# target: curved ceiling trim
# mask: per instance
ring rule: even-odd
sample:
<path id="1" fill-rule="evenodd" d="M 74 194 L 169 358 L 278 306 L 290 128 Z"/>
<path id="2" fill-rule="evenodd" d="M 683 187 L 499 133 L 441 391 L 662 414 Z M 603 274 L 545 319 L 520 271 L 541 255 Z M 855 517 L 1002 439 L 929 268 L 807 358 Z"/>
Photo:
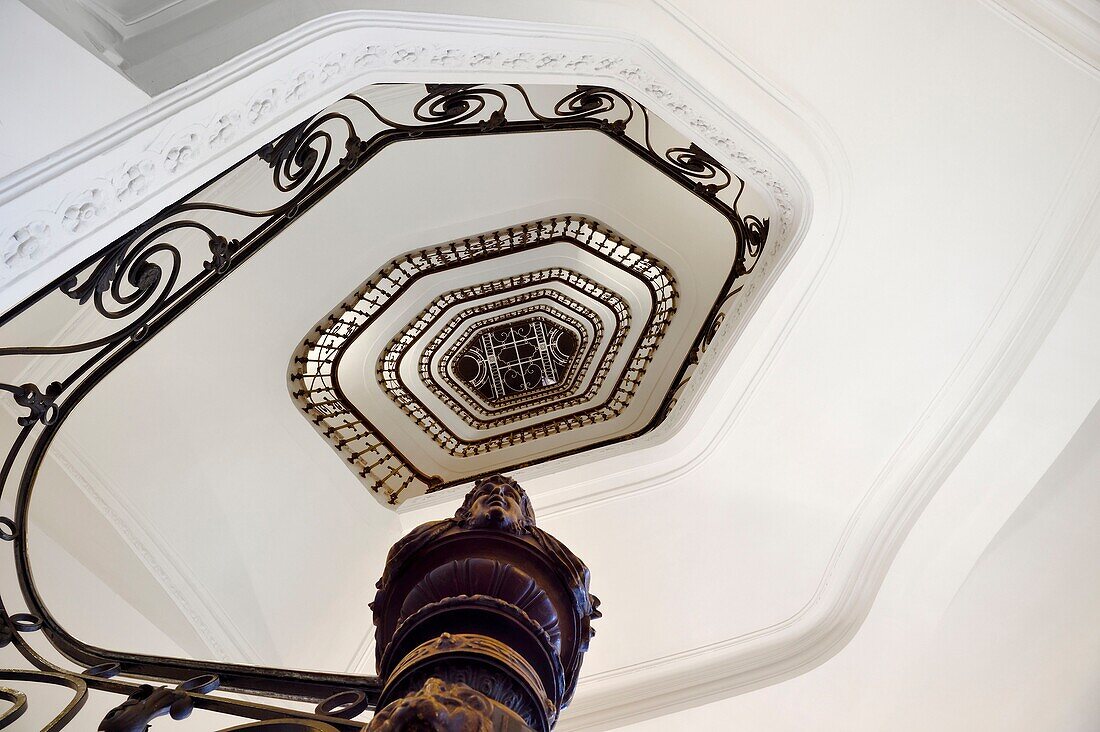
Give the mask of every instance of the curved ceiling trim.
<path id="1" fill-rule="evenodd" d="M 1072 59 L 1093 75 L 1100 75 L 1100 8 L 1086 0 L 984 0 L 985 4 L 1043 42 L 1055 51 Z"/>

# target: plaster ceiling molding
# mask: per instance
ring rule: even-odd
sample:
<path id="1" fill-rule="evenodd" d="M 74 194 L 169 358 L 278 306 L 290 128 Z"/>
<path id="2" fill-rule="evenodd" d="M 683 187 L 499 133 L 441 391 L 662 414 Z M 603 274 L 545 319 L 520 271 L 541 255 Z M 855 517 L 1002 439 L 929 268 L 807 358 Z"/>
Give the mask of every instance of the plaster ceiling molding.
<path id="1" fill-rule="evenodd" d="M 270 648 L 261 651 L 209 588 L 202 574 L 195 571 L 166 538 L 158 531 L 156 522 L 149 520 L 144 512 L 112 486 L 114 482 L 104 478 L 98 465 L 101 461 L 88 454 L 71 435 L 63 433 L 57 435 L 50 445 L 48 458 L 64 473 L 102 515 L 132 552 L 134 558 L 147 570 L 191 625 L 205 649 L 197 658 L 255 665 L 272 665 L 276 661 Z M 90 341 L 105 335 L 103 320 L 88 316 L 90 311 L 82 310 L 60 328 L 50 346 L 63 348 L 70 344 Z M 67 353 L 60 356 L 30 358 L 16 380 L 20 383 L 47 383 L 60 368 L 70 369 L 78 367 L 81 361 L 80 354 Z M 371 675 L 375 672 L 374 633 L 368 631 L 353 652 L 345 669 L 349 674 Z M 3 409 L 13 420 L 23 416 L 23 409 L 12 400 L 2 400 Z"/>
<path id="2" fill-rule="evenodd" d="M 196 574 L 149 522 L 144 522 L 123 497 L 114 492 L 96 471 L 93 464 L 72 440 L 60 436 L 57 444 L 51 450 L 51 457 L 107 519 L 184 614 L 211 653 L 211 659 L 245 663 L 260 663 L 270 659 L 270 655 L 259 652 L 247 635 Z"/>
<path id="3" fill-rule="evenodd" d="M 113 21 L 112 25 L 120 27 L 134 26 L 148 21 L 158 15 L 162 16 L 174 8 L 194 9 L 187 6 L 201 5 L 212 0 L 162 0 L 153 3 L 130 0 L 78 0 L 79 4 L 91 9 L 96 9 Z"/>
<path id="4" fill-rule="evenodd" d="M 994 651 L 968 656 L 985 666 L 984 673 L 954 676 L 948 686 L 938 685 L 946 665 L 954 666 L 959 651 L 957 638 L 935 655 L 926 651 L 942 639 L 944 620 L 958 614 L 958 597 L 974 596 L 975 578 L 990 555 L 1019 539 L 1020 533 L 1005 530 L 1025 515 L 1034 519 L 1072 494 L 1073 480 L 1090 472 L 1083 457 L 1096 458 L 1096 407 L 1100 392 L 1100 343 L 1093 336 L 1100 293 L 1100 258 L 1094 255 L 1061 316 L 1008 398 L 927 507 L 894 560 L 874 608 L 850 646 L 832 662 L 795 684 L 780 684 L 769 689 L 626 728 L 633 732 L 673 729 L 767 729 L 776 722 L 776 710 L 788 705 L 812 714 L 817 729 L 844 730 L 855 717 L 878 729 L 962 728 L 960 719 L 981 730 L 1003 712 L 1003 694 L 1018 680 L 1015 671 L 1033 676 L 1033 668 L 1019 664 L 1014 639 L 1030 640 L 1035 628 L 1045 628 L 1049 614 L 1028 627 L 1010 631 L 990 618 L 1006 610 L 1004 594 L 991 592 L 979 622 L 1014 659 L 1007 663 Z M 1085 715 L 1079 724 L 1058 725 L 1051 720 L 1049 694 L 1039 694 L 1027 702 L 1029 721 L 1023 722 L 1015 705 L 1003 725 L 1032 729 L 1089 729 L 1093 716 Z M 1088 606 L 1092 585 L 1083 596 L 1067 589 L 1049 596 L 1060 616 Z M 980 679 L 983 691 L 991 677 L 997 680 L 996 690 L 977 708 L 971 694 L 958 694 L 959 689 Z M 1055 550 L 1046 538 L 1027 549 L 1039 563 L 1073 543 L 1062 535 Z M 1096 536 L 1089 526 L 1096 509 L 1081 513 L 1069 526 L 1069 534 Z M 1064 694 L 1065 663 L 1052 663 L 1051 694 Z M 1034 595 L 1034 584 L 1020 579 L 1021 566 L 1011 566 L 1009 586 Z M 937 713 L 958 704 L 957 713 L 931 724 L 923 704 L 934 704 Z M 1080 628 L 1091 627 L 1094 610 L 1082 626 L 1059 622 L 1060 633 L 1080 639 Z M 1086 663 L 1096 656 L 1094 644 L 1070 654 Z M 941 695 L 930 694 L 916 678 L 930 679 Z M 1042 488 L 1054 488 L 1061 498 L 1049 501 Z M 803 708 L 807 696 L 828 701 Z M 1057 577 L 1081 577 L 1080 572 L 1057 573 Z M 1095 551 L 1080 554 L 1093 563 Z M 880 650 L 889 648 L 891 657 L 885 661 Z M 1049 654 L 1047 641 L 1035 647 Z M 1086 685 L 1092 679 L 1088 673 L 1079 674 Z M 1028 437 L 1026 449 L 1021 449 L 1021 434 Z M 915 673 L 913 661 L 917 660 L 924 672 Z M 1089 447 L 1079 454 L 1074 444 Z M 1031 511 L 1041 501 L 1046 508 Z"/>
<path id="5" fill-rule="evenodd" d="M 805 193 L 790 167 L 740 120 L 700 91 L 674 65 L 648 45 L 614 32 L 488 19 L 460 19 L 391 12 L 357 11 L 321 18 L 247 52 L 217 70 L 155 98 L 149 106 L 35 164 L 0 179 L 0 282 L 4 287 L 0 304 L 7 308 L 49 280 L 44 274 L 32 275 L 45 262 L 59 256 L 55 271 L 64 270 L 97 250 L 97 241 L 119 236 L 185 191 L 212 177 L 227 161 L 242 158 L 272 136 L 273 126 L 285 126 L 357 87 L 375 80 L 416 80 L 439 72 L 476 74 L 481 78 L 577 82 L 618 85 L 654 111 L 661 110 L 681 133 L 708 143 L 708 149 L 736 175 L 759 184 L 774 201 L 777 245 L 771 256 L 776 256 L 795 232 L 794 210 Z M 741 110 L 742 118 L 758 110 Z"/>
<path id="6" fill-rule="evenodd" d="M 624 95 L 607 88 L 546 85 L 429 85 L 425 97 L 401 100 L 391 108 L 373 98 L 373 86 L 356 93 L 261 150 L 260 157 L 289 181 L 314 180 L 318 154 L 331 161 L 344 138 L 347 152 L 338 162 L 350 172 L 371 161 L 379 148 L 414 132 L 417 138 L 508 133 L 569 135 L 572 156 L 584 148 L 583 160 L 608 160 L 606 164 L 585 169 L 563 166 L 561 153 L 541 165 L 551 193 L 627 212 L 652 231 L 660 223 L 670 233 L 660 255 L 583 216 L 566 214 L 487 233 L 468 232 L 464 238 L 401 254 L 381 267 L 312 328 L 294 353 L 289 376 L 291 391 L 303 412 L 372 490 L 390 504 L 469 479 L 603 446 L 627 449 L 626 440 L 658 430 L 670 409 L 680 405 L 683 387 L 694 378 L 719 329 L 737 321 L 746 289 L 768 274 L 757 266 L 770 244 L 764 194 L 734 176 L 695 142 L 676 135 L 658 116 Z M 579 269 L 608 291 L 635 281 L 632 319 L 641 325 L 629 352 L 618 353 L 620 377 L 601 405 L 552 416 L 529 425 L 495 426 L 474 433 L 437 416 L 454 410 L 438 409 L 404 385 L 399 369 L 391 380 L 372 365 L 400 359 L 394 345 L 402 311 L 417 312 L 418 302 L 435 303 L 399 332 L 401 341 L 415 344 L 443 307 L 514 289 L 552 265 Z M 468 282 L 466 290 L 437 294 L 459 280 Z M 567 277 L 564 282 L 575 289 L 595 287 Z M 225 185 L 247 172 L 244 166 L 227 175 Z M 678 275 L 659 259 L 675 257 Z M 325 152 L 309 146 L 325 134 Z M 409 435 L 405 417 L 410 417 L 417 428 Z M 499 279 L 502 267 L 512 269 L 509 279 Z M 297 196 L 308 201 L 313 193 L 304 188 Z M 576 137 L 583 129 L 600 135 Z M 631 154 L 606 157 L 624 148 Z"/>
<path id="7" fill-rule="evenodd" d="M 369 350 L 348 360 L 365 366 L 360 380 L 341 374 L 351 401 L 337 412 L 340 388 L 320 374 L 318 399 L 293 388 L 313 422 L 343 449 L 350 449 L 364 480 L 389 502 L 498 469 L 518 467 L 651 433 L 650 442 L 671 408 L 681 406 L 688 381 L 699 394 L 701 362 L 713 359 L 715 334 L 735 326 L 755 285 L 773 274 L 759 264 L 781 242 L 772 239 L 768 189 L 739 179 L 690 138 L 686 140 L 656 114 L 611 88 L 586 86 L 460 84 L 419 87 L 367 87 L 311 117 L 121 239 L 81 272 L 74 272 L 59 285 L 62 292 L 82 304 L 92 298 L 99 313 L 126 324 L 112 337 L 145 339 L 163 310 L 183 308 L 393 142 L 521 133 L 526 137 L 569 135 L 569 168 L 542 167 L 550 189 L 541 195 L 582 200 L 586 206 L 631 213 L 649 237 L 645 248 L 585 217 L 569 214 L 496 232 L 398 256 L 363 284 L 354 305 L 340 304 L 301 344 L 294 363 L 318 362 L 314 349 L 334 349 L 339 362 L 345 341 Z M 411 471 L 399 439 L 369 426 L 353 439 L 338 431 L 351 428 L 347 416 L 371 411 L 358 397 L 377 387 L 370 348 L 379 338 L 361 338 L 368 324 L 357 321 L 409 286 L 432 300 L 427 275 L 447 263 L 462 278 L 484 270 L 468 286 L 499 280 L 483 264 L 515 269 L 511 277 L 575 266 L 583 275 L 557 277 L 586 296 L 602 288 L 630 295 L 633 322 L 640 324 L 629 351 L 614 351 L 621 374 L 599 406 L 470 440 L 446 433 L 444 422 L 417 417 L 420 428 L 464 464 L 415 448 L 435 468 Z M 185 166 L 202 148 L 202 135 L 189 131 L 167 147 L 170 166 Z M 356 462 L 378 447 L 378 435 L 385 434 L 386 455 L 369 455 L 369 465 Z M 495 450 L 514 454 L 502 463 L 480 458 Z M 300 387 L 315 375 L 293 372 Z M 516 259 L 502 255 L 530 251 L 536 254 Z M 392 395 L 378 410 L 392 408 Z M 399 482 L 390 486 L 379 472 Z"/>
<path id="8" fill-rule="evenodd" d="M 854 637 L 869 612 L 892 561 L 928 503 L 985 428 L 1034 356 L 1077 284 L 1100 240 L 1100 204 L 1094 187 L 1100 183 L 1100 136 L 1093 135 L 1081 153 L 1089 160 L 1068 173 L 1066 187 L 1079 193 L 1093 186 L 1084 218 L 1076 201 L 1056 200 L 1048 215 L 1049 228 L 1039 232 L 982 333 L 955 372 L 877 476 L 848 525 L 816 592 L 799 612 L 757 632 L 620 669 L 584 676 L 578 697 L 558 725 L 561 730 L 605 730 L 758 689 L 810 671 L 833 656 Z M 556 479 L 569 487 L 539 493 L 539 518 L 554 518 L 583 511 L 595 501 L 620 501 L 623 495 L 614 489 L 601 496 L 597 481 L 585 481 L 577 470 L 578 482 L 570 482 L 568 473 Z M 682 463 L 675 459 L 647 462 L 653 477 L 631 486 L 630 495 L 649 490 L 674 490 L 683 473 Z M 735 408 L 722 424 L 701 425 L 698 434 L 721 433 L 736 421 L 740 410 Z M 1049 246 L 1058 250 L 1042 263 L 1038 272 L 1027 271 L 1038 251 Z M 671 452 L 686 434 L 680 433 L 666 446 Z M 704 462 L 714 445 L 705 448 L 700 460 Z M 416 501 L 406 511 L 418 509 Z"/>
<path id="9" fill-rule="evenodd" d="M 562 730 L 610 729 L 628 720 L 650 717 L 771 684 L 809 670 L 828 659 L 853 636 L 866 615 L 888 567 L 923 508 L 967 448 L 985 426 L 1040 345 L 1100 241 L 1100 139 L 1094 125 L 1048 207 L 1043 221 L 970 349 L 873 482 L 838 546 L 817 592 L 799 613 L 760 632 L 583 680 L 582 693 L 561 721 Z M 585 510 L 599 502 L 621 499 L 623 484 L 629 482 L 628 494 L 672 488 L 685 471 L 704 463 L 721 441 L 717 438 L 697 452 L 699 445 L 685 445 L 686 433 L 680 433 L 664 446 L 663 452 L 684 451 L 673 457 L 655 456 L 646 463 L 653 476 L 641 481 L 628 481 L 633 468 L 621 460 L 622 482 L 608 474 L 592 480 L 580 469 L 556 474 L 556 486 L 539 492 L 539 517 L 563 516 Z M 775 354 L 774 349 L 744 375 L 728 370 L 730 390 L 740 392 L 729 412 L 697 425 L 696 435 L 723 435 L 735 424 Z M 850 185 L 846 157 L 829 127 L 808 108 L 798 109 L 834 165 L 828 172 L 840 178 L 814 191 L 846 190 Z M 704 29 L 668 3 L 660 3 L 675 18 L 728 60 L 731 68 L 745 69 L 745 63 Z M 402 509 L 414 525 L 417 511 L 449 497 L 446 492 L 411 500 Z M 826 196 L 815 196 L 820 213 L 839 215 L 838 227 L 843 225 L 844 214 L 821 206 Z M 798 321 L 800 305 L 788 312 L 788 327 Z M 785 341 L 782 334 L 769 344 L 776 350 Z"/>
<path id="10" fill-rule="evenodd" d="M 985 0 L 989 5 L 1040 37 L 1046 42 L 1082 61 L 1094 73 L 1100 72 L 1100 4 L 1094 0 Z"/>
<path id="11" fill-rule="evenodd" d="M 42 299 L 27 303 L 28 309 L 16 315 L 29 314 L 39 304 L 64 302 L 68 296 L 70 307 L 108 315 L 124 303 L 118 298 L 129 298 L 122 309 L 122 319 L 107 336 L 96 340 L 97 345 L 107 345 L 107 351 L 117 347 L 129 352 L 146 340 L 157 328 L 152 319 L 140 314 L 141 309 L 150 304 L 155 312 L 169 302 L 160 291 L 163 286 L 171 290 L 176 282 L 185 283 L 190 272 L 197 271 L 199 278 L 207 278 L 211 285 L 244 259 L 241 242 L 245 241 L 244 230 L 232 223 L 235 211 L 213 209 L 203 223 L 192 221 L 179 230 L 178 239 L 167 245 L 160 241 L 162 234 L 144 238 L 142 230 L 122 239 L 87 267 L 61 279 L 60 292 L 50 290 L 42 293 Z M 767 198 L 744 191 L 724 172 L 720 175 L 711 159 L 701 150 L 661 143 L 662 131 L 654 118 L 647 128 L 652 140 L 645 136 L 646 144 L 657 144 L 664 155 L 651 148 L 648 153 L 661 162 L 650 175 L 666 175 L 659 170 L 676 171 L 666 184 L 684 196 L 698 197 L 697 206 L 706 207 L 705 200 L 724 198 L 728 187 L 732 198 L 724 205 L 737 204 L 744 193 L 743 205 L 752 205 L 763 218 L 754 218 L 756 223 L 747 229 L 744 240 L 731 239 L 730 220 L 721 215 L 714 218 L 713 230 L 701 229 L 706 235 L 696 241 L 699 252 L 704 254 L 716 245 L 730 250 L 729 261 L 737 264 L 739 276 L 747 276 L 759 254 L 759 241 L 754 242 L 752 237 L 767 231 L 768 211 L 756 207 L 767 205 Z M 586 223 L 586 245 L 594 252 L 620 259 L 625 271 L 639 267 L 646 276 L 641 282 L 640 292 L 652 287 L 658 292 L 671 287 L 670 277 L 666 274 L 659 277 L 660 269 L 652 258 L 644 257 L 621 237 L 610 235 Z M 311 166 L 301 148 L 294 144 L 299 134 L 312 135 L 304 124 L 263 149 L 251 167 L 262 179 L 271 175 L 295 178 L 298 166 Z M 587 116 L 602 109 L 602 104 L 592 107 L 591 101 L 606 97 L 608 90 L 590 89 L 579 92 L 568 86 L 567 107 L 575 102 L 577 118 L 567 117 L 570 124 L 584 122 Z M 452 115 L 455 99 L 472 96 L 478 90 L 460 86 L 429 92 L 428 99 L 438 103 L 443 115 Z M 345 141 L 345 156 L 337 160 L 334 156 L 327 158 L 329 164 L 341 168 L 346 166 L 349 172 L 356 167 L 352 152 L 358 150 L 359 140 L 350 138 Z M 614 269 L 609 265 L 588 264 L 574 253 L 569 259 L 556 262 L 559 268 L 565 260 L 580 268 L 590 276 L 597 272 L 603 278 L 610 275 L 602 269 Z M 699 327 L 712 309 L 703 299 L 688 308 L 689 317 Z M 578 143 L 568 147 L 579 160 L 585 159 L 586 145 L 597 139 L 590 130 L 588 135 L 577 138 Z M 499 125 L 507 125 L 506 116 L 499 120 L 490 114 L 486 119 L 473 120 L 472 127 L 487 126 L 486 133 Z M 212 191 L 235 189 L 232 183 L 226 178 L 214 181 L 206 190 L 199 191 L 202 198 Z M 647 244 L 651 247 L 659 246 L 681 266 L 685 260 L 657 238 L 649 242 L 647 234 Z M 686 344 L 694 340 L 687 322 L 678 320 L 675 326 L 680 332 L 679 338 Z M 91 343 L 62 349 L 67 352 L 47 354 L 53 357 L 91 350 Z M 706 278 L 715 279 L 708 286 L 714 292 L 722 277 L 711 267 L 704 269 Z M 603 142 L 604 147 L 618 155 L 628 156 L 612 138 L 610 142 Z M 663 223 L 667 230 L 659 235 L 665 239 L 675 238 L 669 234 L 676 230 L 675 219 Z M 629 126 L 625 119 L 621 127 L 612 119 L 608 126 L 612 136 L 620 129 L 625 132 Z M 670 302 L 654 294 L 653 298 L 666 314 L 672 309 Z M 285 211 L 288 221 L 301 213 L 295 201 Z M 602 185 L 601 180 L 586 175 L 581 178 L 591 185 Z M 178 253 L 184 261 L 165 260 L 163 255 Z M 666 194 L 658 185 L 653 191 L 646 186 L 647 195 Z M 525 269 L 533 263 L 525 259 L 515 266 Z M 619 185 L 619 195 L 630 191 L 630 185 Z M 541 265 L 555 264 L 552 252 Z M 644 320 L 645 309 L 635 309 L 639 320 Z M 54 358 L 54 366 L 67 362 L 68 358 Z M 214 226 L 227 235 L 211 236 Z M 579 292 L 599 289 L 580 284 Z M 677 211 L 690 211 L 692 206 L 676 206 Z M 577 178 L 565 178 L 575 189 Z M 726 304 L 730 297 L 721 297 L 719 306 Z M 643 296 L 636 293 L 630 297 L 637 301 Z M 642 208 L 654 209 L 653 201 Z M 150 260 L 152 250 L 156 250 L 156 259 Z M 648 182 L 644 174 L 635 179 Z M 748 226 L 739 217 L 737 225 Z M 642 124 L 644 117 L 638 116 L 635 121 Z M 43 425 L 51 427 L 52 421 L 46 420 Z M 194 285 L 189 283 L 184 286 L 190 291 Z M 423 147 L 426 142 L 420 141 L 416 147 Z M 122 291 L 114 291 L 116 286 L 124 287 Z M 93 361 L 106 353 L 100 352 Z M 739 245 L 730 248 L 731 241 Z M 43 373 L 42 379 L 52 378 Z M 592 123 L 599 127 L 605 123 Z M 574 135 L 581 132 L 562 133 Z M 151 247 L 146 255 L 146 245 Z M 656 304 L 648 312 L 652 314 Z"/>

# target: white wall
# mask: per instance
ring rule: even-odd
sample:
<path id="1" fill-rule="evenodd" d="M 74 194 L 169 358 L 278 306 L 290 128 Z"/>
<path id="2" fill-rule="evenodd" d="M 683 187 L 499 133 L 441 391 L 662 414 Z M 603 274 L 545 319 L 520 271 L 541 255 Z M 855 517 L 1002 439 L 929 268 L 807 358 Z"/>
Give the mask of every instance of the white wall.
<path id="1" fill-rule="evenodd" d="M 0 176 L 6 175 L 47 155 L 144 105 L 150 97 L 93 55 L 16 0 L 0 0 L 0 101 Z"/>

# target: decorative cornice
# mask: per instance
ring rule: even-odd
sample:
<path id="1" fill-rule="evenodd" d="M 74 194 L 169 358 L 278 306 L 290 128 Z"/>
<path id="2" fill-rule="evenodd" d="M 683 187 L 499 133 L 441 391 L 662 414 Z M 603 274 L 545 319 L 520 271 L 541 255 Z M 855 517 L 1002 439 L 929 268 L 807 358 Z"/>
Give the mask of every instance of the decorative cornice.
<path id="1" fill-rule="evenodd" d="M 658 55 L 639 42 L 608 31 L 586 31 L 599 50 L 584 51 L 575 47 L 576 28 L 485 19 L 434 18 L 405 13 L 355 11 L 319 19 L 260 46 L 229 63 L 153 100 L 145 109 L 0 180 L 0 272 L 0 286 L 19 280 L 60 254 L 86 241 L 115 217 L 165 202 L 167 188 L 201 179 L 198 171 L 230 154 L 240 155 L 285 119 L 303 117 L 318 108 L 318 99 L 330 102 L 357 85 L 411 75 L 433 79 L 467 71 L 486 79 L 505 73 L 511 76 L 558 78 L 624 87 L 637 99 L 710 145 L 710 151 L 735 169 L 742 178 L 755 181 L 772 197 L 781 241 L 771 248 L 771 257 L 793 230 L 794 204 L 789 172 L 769 168 L 743 129 L 700 105 L 676 79 L 676 69 L 662 56 L 656 65 L 646 58 Z M 449 32 L 445 43 L 427 43 L 413 39 L 438 31 Z M 357 38 L 332 42 L 338 34 Z M 260 60 L 270 71 L 258 74 Z M 248 80 L 251 71 L 264 79 Z M 31 292 L 39 281 L 19 291 Z M 537 27 L 540 38 L 529 35 Z"/>
<path id="2" fill-rule="evenodd" d="M 721 642 L 584 678 L 581 694 L 558 724 L 561 731 L 607 729 L 769 685 L 813 669 L 841 649 L 853 637 L 869 611 L 889 565 L 924 506 L 998 408 L 1051 327 L 1100 240 L 1100 134 L 1095 126 L 1055 197 L 1051 210 L 973 345 L 868 490 L 867 498 L 854 514 L 815 593 L 798 613 L 766 628 Z M 665 460 L 643 479 L 610 474 L 563 490 L 541 492 L 534 497 L 544 518 L 667 486 L 707 460 L 736 422 L 826 272 L 844 227 L 846 195 L 852 175 L 843 149 L 829 125 L 808 108 L 783 95 L 710 34 L 662 0 L 654 2 L 719 55 L 735 70 L 750 77 L 785 107 L 797 111 L 819 154 L 830 164 L 815 179 L 814 199 L 828 223 L 819 234 L 825 239 L 812 276 L 781 327 L 747 377 L 738 381 L 739 396 L 707 446 L 692 445 L 690 457 Z M 406 512 L 449 496 L 438 494 L 409 502 Z M 670 444 L 662 452 L 675 452 Z"/>
<path id="3" fill-rule="evenodd" d="M 562 732 L 608 729 L 770 685 L 813 669 L 842 649 L 861 627 L 893 559 L 922 511 L 1003 402 L 1048 333 L 1100 242 L 1100 122 L 1098 118 L 1035 236 L 974 342 L 867 490 L 865 498 L 851 517 L 814 595 L 799 612 L 771 626 L 727 640 L 584 678 L 582 693 L 557 726 Z M 662 487 L 706 460 L 738 417 L 742 402 L 735 407 L 710 444 L 686 462 L 632 485 L 629 490 L 586 495 L 586 505 Z M 548 511 L 539 501 L 542 517 L 579 510 L 581 503 L 571 492 Z M 576 486 L 579 494 L 596 486 Z"/>
<path id="4" fill-rule="evenodd" d="M 150 209 L 174 199 L 182 187 L 201 181 L 232 157 L 247 154 L 280 128 L 357 87 L 377 80 L 438 80 L 441 72 L 477 74 L 480 78 L 586 81 L 623 88 L 653 109 L 661 109 L 680 131 L 707 141 L 718 159 L 746 178 L 765 183 L 775 205 L 773 239 L 765 254 L 767 272 L 793 252 L 792 241 L 804 235 L 811 211 L 806 184 L 786 163 L 762 164 L 764 156 L 778 161 L 778 154 L 726 109 L 709 98 L 665 56 L 643 42 L 613 32 L 503 21 L 420 18 L 403 13 L 346 13 L 311 23 L 155 100 L 150 107 L 65 150 L 0 181 L 0 210 L 10 222 L 9 211 L 26 211 L 27 231 L 17 237 L 27 259 L 7 270 L 10 284 L 3 292 L 5 304 L 17 301 L 50 278 L 42 264 L 57 256 L 48 270 L 61 271 L 94 249 L 89 233 L 101 241 L 117 236 L 147 217 Z M 60 190 L 90 191 L 89 182 L 111 180 L 113 168 L 127 171 L 117 205 L 76 207 L 42 204 Z M 632 691 L 607 696 L 598 716 L 617 719 L 647 707 L 639 702 L 650 692 L 640 678 Z M 447 46 L 402 43 L 383 45 L 337 39 L 336 35 L 428 35 L 447 32 Z M 727 653 L 717 659 L 722 670 L 713 679 L 733 691 L 745 668 Z M 322 84 L 332 77 L 316 72 L 324 58 L 349 59 L 356 70 L 331 85 Z M 207 129 L 212 124 L 218 130 L 196 146 L 168 144 L 186 129 Z M 67 211 L 72 225 L 55 241 L 46 229 Z M 259 91 L 246 92 L 249 79 L 266 75 Z M 164 157 L 164 162 L 130 168 L 150 155 Z M 757 96 L 775 92 L 751 78 Z M 764 291 L 775 279 L 769 276 L 752 287 Z M 295 94 L 278 95 L 291 78 Z M 661 483 L 647 480 L 634 486 L 641 490 Z M 746 297 L 739 299 L 737 308 L 758 298 Z M 570 714 L 575 717 L 589 705 L 582 704 Z M 287 72 L 296 63 L 306 71 Z"/>

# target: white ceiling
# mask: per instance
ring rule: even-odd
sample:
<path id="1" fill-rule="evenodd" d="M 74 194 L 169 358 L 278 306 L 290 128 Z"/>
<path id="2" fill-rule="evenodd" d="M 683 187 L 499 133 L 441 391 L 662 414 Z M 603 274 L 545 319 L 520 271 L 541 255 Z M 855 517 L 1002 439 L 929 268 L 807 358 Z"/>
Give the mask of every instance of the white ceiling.
<path id="1" fill-rule="evenodd" d="M 1089 261 L 1100 238 L 1100 79 L 1094 67 L 991 3 L 974 1 L 812 3 L 678 2 L 484 3 L 447 3 L 447 11 L 609 27 L 638 34 L 684 71 L 703 93 L 744 120 L 805 178 L 808 222 L 797 250 L 723 361 L 691 422 L 664 445 L 521 476 L 544 526 L 586 559 L 604 610 L 575 702 L 559 729 L 607 729 L 673 711 L 636 729 L 1094 729 L 1100 718 L 1096 697 L 1095 573 L 1095 463 L 1100 265 Z M 73 451 L 91 456 L 115 502 L 115 524 L 67 519 L 59 495 L 73 490 L 61 477 L 36 494 L 44 566 L 82 579 L 120 609 L 117 618 L 60 617 L 102 644 L 128 641 L 121 617 L 144 616 L 167 647 L 253 655 L 285 664 L 344 669 L 362 662 L 371 591 L 385 547 L 409 527 L 453 510 L 454 494 L 392 513 L 380 509 L 293 411 L 283 384 L 287 355 L 316 318 L 363 279 L 362 271 L 333 260 L 325 284 L 288 301 L 275 285 L 295 283 L 295 261 L 268 248 L 172 326 L 173 336 L 142 348 L 73 418 Z M 93 537 L 130 569 L 74 563 L 75 536 Z M 177 49 L 187 68 L 207 42 L 232 56 L 217 28 Z M 285 5 L 252 15 L 257 34 L 282 31 Z M 243 295 L 279 314 L 266 320 L 240 306 Z M 287 245 L 309 250 L 308 229 L 285 231 Z M 307 613 L 326 631 L 304 635 L 296 624 Z M 124 536 L 127 519 L 152 528 L 148 536 Z M 170 58 L 150 53 L 148 70 Z M 269 424 L 261 444 L 250 431 Z M 170 567 L 159 578 L 149 561 Z M 141 561 L 136 546 L 154 547 Z"/>

